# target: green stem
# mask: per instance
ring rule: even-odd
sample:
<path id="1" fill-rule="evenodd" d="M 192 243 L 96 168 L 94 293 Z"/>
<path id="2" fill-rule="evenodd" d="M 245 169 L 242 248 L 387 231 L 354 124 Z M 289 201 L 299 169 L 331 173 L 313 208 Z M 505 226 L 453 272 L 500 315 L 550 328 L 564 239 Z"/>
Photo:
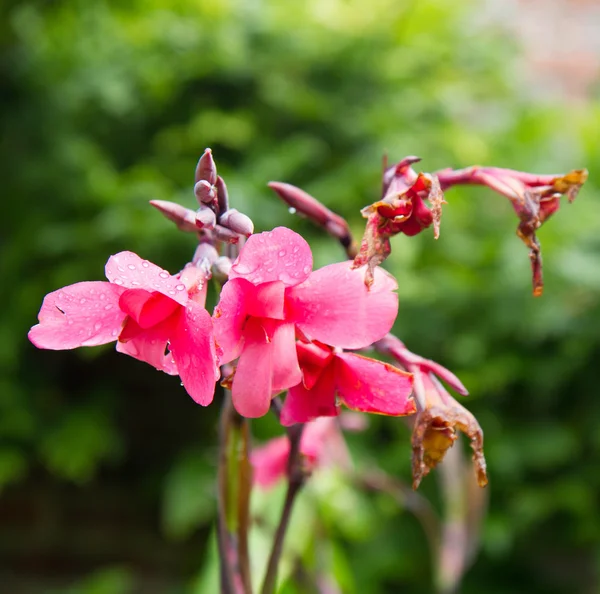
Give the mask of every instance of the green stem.
<path id="1" fill-rule="evenodd" d="M 277 575 L 280 561 L 283 550 L 283 545 L 295 500 L 305 481 L 306 476 L 302 466 L 300 450 L 300 441 L 304 425 L 296 425 L 288 428 L 288 436 L 290 443 L 290 449 L 288 461 L 288 485 L 284 504 L 281 515 L 275 534 L 267 567 L 265 578 L 261 590 L 261 594 L 274 594 L 277 583 Z"/>

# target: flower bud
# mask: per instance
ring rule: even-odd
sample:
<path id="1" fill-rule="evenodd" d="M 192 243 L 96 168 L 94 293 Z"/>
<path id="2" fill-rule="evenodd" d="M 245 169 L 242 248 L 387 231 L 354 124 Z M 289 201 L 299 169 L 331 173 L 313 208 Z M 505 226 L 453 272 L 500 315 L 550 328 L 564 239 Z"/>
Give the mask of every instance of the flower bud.
<path id="1" fill-rule="evenodd" d="M 224 282 L 228 279 L 229 275 L 232 265 L 231 259 L 225 256 L 217 257 L 212 266 L 212 273 L 214 279 L 220 282 Z"/>
<path id="2" fill-rule="evenodd" d="M 174 222 L 181 231 L 188 232 L 197 232 L 196 221 L 196 213 L 192 210 L 184 207 L 176 203 L 160 200 L 151 200 L 150 204 L 158 210 L 168 219 Z"/>
<path id="3" fill-rule="evenodd" d="M 214 228 L 214 235 L 218 240 L 233 244 L 237 244 L 240 238 L 239 234 L 235 232 L 230 229 L 217 224 Z"/>
<path id="4" fill-rule="evenodd" d="M 219 212 L 224 213 L 229 209 L 229 202 L 227 188 L 225 183 L 222 177 L 218 176 L 215 186 L 216 188 Z"/>
<path id="5" fill-rule="evenodd" d="M 254 227 L 252 220 L 246 215 L 234 209 L 229 209 L 219 217 L 219 224 L 247 237 L 248 237 L 253 233 Z"/>
<path id="6" fill-rule="evenodd" d="M 198 245 L 194 254 L 192 261 L 193 264 L 197 265 L 204 261 L 208 262 L 211 267 L 213 264 L 219 257 L 218 253 L 215 247 L 209 243 L 203 242 Z"/>
<path id="7" fill-rule="evenodd" d="M 195 213 L 195 224 L 197 229 L 201 229 L 205 228 L 209 229 L 213 229 L 216 223 L 216 216 L 214 212 L 206 205 L 202 205 Z"/>
<path id="8" fill-rule="evenodd" d="M 213 202 L 217 197 L 217 193 L 215 187 L 205 180 L 199 180 L 194 187 L 194 192 L 199 203 L 202 204 L 209 204 Z"/>
<path id="9" fill-rule="evenodd" d="M 212 152 L 210 148 L 206 148 L 197 165 L 195 173 L 195 183 L 196 183 L 202 180 L 206 181 L 211 187 L 217 182 L 217 170 L 212 156 Z"/>

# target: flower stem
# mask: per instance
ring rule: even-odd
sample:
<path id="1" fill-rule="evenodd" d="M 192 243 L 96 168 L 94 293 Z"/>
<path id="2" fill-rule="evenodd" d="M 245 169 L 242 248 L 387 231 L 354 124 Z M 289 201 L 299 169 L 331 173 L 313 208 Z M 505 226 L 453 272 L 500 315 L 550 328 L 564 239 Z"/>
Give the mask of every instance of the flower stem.
<path id="1" fill-rule="evenodd" d="M 230 390 L 225 390 L 224 401 L 220 423 L 218 482 L 218 527 L 217 532 L 220 563 L 221 587 L 221 594 L 252 594 L 248 542 L 248 533 L 250 517 L 249 508 L 252 477 L 249 458 L 250 440 L 250 433 L 248 421 L 237 414 L 232 405 Z"/>
<path id="2" fill-rule="evenodd" d="M 303 486 L 306 476 L 302 467 L 300 451 L 300 441 L 304 427 L 301 423 L 288 428 L 288 438 L 290 442 L 290 451 L 288 461 L 288 485 L 284 504 L 281 515 L 275 534 L 264 580 L 260 594 L 274 594 L 277 582 L 277 574 L 282 553 L 285 536 L 288 528 L 292 510 L 297 496 Z"/>

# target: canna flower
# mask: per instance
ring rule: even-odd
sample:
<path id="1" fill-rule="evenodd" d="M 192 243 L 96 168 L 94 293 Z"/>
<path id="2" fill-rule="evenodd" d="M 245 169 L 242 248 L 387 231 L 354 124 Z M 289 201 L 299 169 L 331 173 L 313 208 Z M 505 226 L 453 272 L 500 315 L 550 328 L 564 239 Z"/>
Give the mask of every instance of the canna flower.
<path id="1" fill-rule="evenodd" d="M 395 416 L 408 415 L 416 412 L 415 404 L 411 396 L 413 379 L 412 375 L 389 364 L 352 353 L 348 353 L 319 343 L 309 343 L 298 341 L 297 346 L 298 359 L 303 373 L 303 381 L 297 385 L 290 388 L 281 413 L 281 423 L 286 426 L 296 423 L 304 423 L 319 417 L 339 415 L 341 402 L 352 410 Z"/>
<path id="2" fill-rule="evenodd" d="M 445 202 L 438 178 L 434 175 L 421 173 L 417 174 L 412 168 L 412 164 L 419 161 L 419 157 L 407 157 L 397 164 L 385 170 L 383 180 L 383 196 L 381 200 L 364 208 L 361 212 L 367 221 L 359 252 L 353 261 L 356 267 L 367 265 L 365 281 L 368 285 L 372 282 L 372 270 L 388 257 L 391 251 L 390 238 L 402 232 L 408 236 L 413 236 L 433 225 L 435 238 L 439 237 L 439 229 L 441 214 L 441 207 Z M 429 200 L 431 207 L 427 206 L 423 200 Z"/>
<path id="3" fill-rule="evenodd" d="M 96 281 L 76 283 L 48 294 L 45 298 L 38 316 L 39 324 L 31 328 L 28 337 L 37 348 L 56 350 L 71 349 L 83 346 L 94 346 L 117 341 L 117 350 L 145 362 L 171 375 L 179 375 L 188 393 L 198 404 L 207 405 L 212 401 L 215 381 L 219 378 L 211 318 L 204 307 L 206 295 L 206 274 L 202 268 L 191 265 L 175 276 L 131 252 L 121 252 L 109 258 L 105 270 L 109 282 Z"/>
<path id="4" fill-rule="evenodd" d="M 320 418 L 305 425 L 300 441 L 299 451 L 302 457 L 304 472 L 311 473 L 316 467 L 331 466 L 338 466 L 344 468 L 349 468 L 351 464 L 350 457 L 338 420 L 330 418 Z M 256 483 L 264 489 L 274 486 L 277 482 L 285 477 L 288 471 L 288 462 L 290 451 L 290 441 L 287 436 L 277 437 L 254 449 L 251 455 L 251 461 L 254 471 L 253 476 Z"/>
<path id="5" fill-rule="evenodd" d="M 225 364 L 239 357 L 232 386 L 232 399 L 237 412 L 247 417 L 260 417 L 268 412 L 272 395 L 298 384 L 303 380 L 295 345 L 296 331 L 309 340 L 316 340 L 342 348 L 362 348 L 383 337 L 393 324 L 397 311 L 396 280 L 382 269 L 375 269 L 373 285 L 369 291 L 364 283 L 364 273 L 351 268 L 351 262 L 336 263 L 312 272 L 312 255 L 308 243 L 298 234 L 284 227 L 278 227 L 272 231 L 251 236 L 242 249 L 230 272 L 214 314 L 215 339 L 223 352 L 221 362 Z"/>

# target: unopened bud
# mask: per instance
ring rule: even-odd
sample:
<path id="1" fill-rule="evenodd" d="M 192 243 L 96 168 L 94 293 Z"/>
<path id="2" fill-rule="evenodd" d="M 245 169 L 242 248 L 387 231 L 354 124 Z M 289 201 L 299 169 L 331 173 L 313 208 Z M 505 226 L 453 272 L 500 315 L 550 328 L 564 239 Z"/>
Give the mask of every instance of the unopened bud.
<path id="1" fill-rule="evenodd" d="M 195 183 L 201 180 L 207 181 L 210 186 L 213 186 L 217 180 L 217 170 L 212 156 L 212 152 L 210 148 L 206 148 L 197 165 L 195 173 Z"/>
<path id="2" fill-rule="evenodd" d="M 219 212 L 224 213 L 229 209 L 229 204 L 228 193 L 226 185 L 222 177 L 218 176 L 215 186 L 216 186 L 218 204 L 219 208 Z"/>
<path id="3" fill-rule="evenodd" d="M 218 253 L 215 247 L 209 243 L 204 242 L 199 244 L 193 256 L 192 263 L 196 265 L 204 261 L 208 262 L 211 267 L 213 264 L 219 257 Z"/>
<path id="4" fill-rule="evenodd" d="M 207 181 L 205 180 L 200 180 L 195 184 L 194 191 L 197 199 L 200 204 L 209 204 L 213 202 L 217 196 L 216 188 Z"/>
<path id="5" fill-rule="evenodd" d="M 234 209 L 229 209 L 219 217 L 219 224 L 245 236 L 248 237 L 253 233 L 254 228 L 252 220 L 246 215 Z"/>
<path id="6" fill-rule="evenodd" d="M 195 224 L 197 229 L 201 229 L 205 228 L 209 229 L 213 229 L 216 223 L 216 216 L 214 212 L 206 205 L 202 205 L 195 213 Z"/>
<path id="7" fill-rule="evenodd" d="M 218 240 L 233 244 L 237 244 L 240 238 L 239 234 L 235 232 L 230 229 L 217 224 L 213 231 L 215 236 Z"/>
<path id="8" fill-rule="evenodd" d="M 280 198 L 298 213 L 307 217 L 317 224 L 326 228 L 329 233 L 341 241 L 350 236 L 348 225 L 344 219 L 327 208 L 319 201 L 306 192 L 290 184 L 279 182 L 269 182 L 268 186 L 276 192 Z"/>
<path id="9" fill-rule="evenodd" d="M 214 262 L 212 266 L 212 270 L 213 278 L 219 282 L 223 282 L 227 280 L 232 266 L 232 262 L 231 259 L 225 256 L 221 256 Z"/>
<path id="10" fill-rule="evenodd" d="M 150 204 L 158 210 L 168 219 L 175 223 L 179 229 L 185 232 L 197 232 L 198 228 L 196 226 L 196 213 L 192 210 L 184 207 L 176 203 L 160 200 L 151 200 Z"/>

